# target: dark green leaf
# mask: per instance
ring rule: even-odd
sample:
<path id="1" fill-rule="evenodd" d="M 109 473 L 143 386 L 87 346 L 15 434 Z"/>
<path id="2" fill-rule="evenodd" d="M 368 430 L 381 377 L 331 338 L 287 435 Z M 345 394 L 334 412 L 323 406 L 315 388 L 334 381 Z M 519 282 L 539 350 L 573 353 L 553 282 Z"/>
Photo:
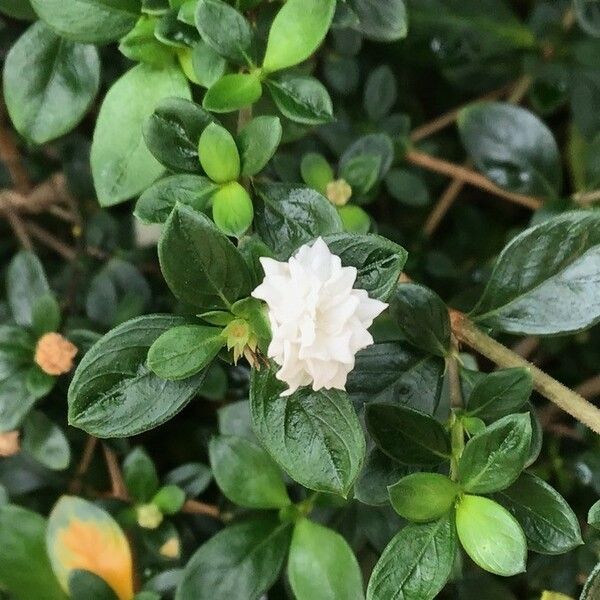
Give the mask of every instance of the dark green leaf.
<path id="1" fill-rule="evenodd" d="M 448 355 L 451 349 L 451 333 L 448 309 L 443 301 L 432 290 L 420 285 L 407 283 L 398 286 L 390 302 L 390 315 L 408 342 L 423 351 L 443 357 Z"/>
<path id="2" fill-rule="evenodd" d="M 377 182 L 379 175 L 381 160 L 380 156 L 364 154 L 352 157 L 340 165 L 340 175 L 351 187 L 354 196 L 362 196 L 368 193 L 374 186 Z"/>
<path id="3" fill-rule="evenodd" d="M 590 574 L 585 584 L 581 595 L 579 600 L 595 600 L 600 592 L 600 562 L 593 570 Z"/>
<path id="4" fill-rule="evenodd" d="M 194 45 L 200 38 L 197 30 L 194 25 L 190 25 L 178 19 L 178 9 L 172 9 L 161 17 L 157 23 L 154 32 L 155 36 L 162 44 L 178 49 L 188 49 Z"/>
<path id="5" fill-rule="evenodd" d="M 279 118 L 272 116 L 260 116 L 253 119 L 241 129 L 238 135 L 237 141 L 241 157 L 242 168 L 241 173 L 244 176 L 253 176 L 260 172 L 267 164 L 274 154 L 281 140 L 282 132 L 281 124 Z"/>
<path id="6" fill-rule="evenodd" d="M 237 402 L 231 403 L 224 406 L 218 410 L 218 414 L 219 430 L 221 434 L 228 435 L 233 435 L 249 439 L 254 441 L 255 437 L 252 429 L 250 407 L 250 402 L 247 400 L 242 400 Z"/>
<path id="7" fill-rule="evenodd" d="M 360 600 L 364 599 L 362 576 L 356 557 L 345 539 L 339 534 L 324 526 L 303 518 L 296 523 L 291 543 L 287 571 L 291 587 L 297 600 L 328 600 L 347 599 Z"/>
<path id="8" fill-rule="evenodd" d="M 69 597 L 73 600 L 89 600 L 93 598 L 95 600 L 118 600 L 117 596 L 111 587 L 100 577 L 89 571 L 76 569 L 71 572 L 69 579 Z"/>
<path id="9" fill-rule="evenodd" d="M 395 596 L 409 600 L 433 600 L 444 586 L 451 572 L 457 549 L 456 534 L 453 521 L 449 515 L 437 521 L 426 524 L 412 524 L 405 527 L 395 536 L 387 546 L 373 570 L 367 591 L 367 600 L 387 600 Z"/>
<path id="10" fill-rule="evenodd" d="M 290 502 L 280 470 L 263 449 L 253 442 L 242 437 L 227 435 L 220 435 L 212 438 L 209 444 L 209 453 L 211 465 L 216 482 L 225 495 L 233 502 L 244 507 L 265 509 L 286 507 Z"/>
<path id="11" fill-rule="evenodd" d="M 69 410 L 69 422 L 93 435 L 101 437 L 124 437 L 133 435 L 160 425 L 178 412 L 191 400 L 202 384 L 203 374 L 181 381 L 173 382 L 160 379 L 145 366 L 146 355 L 153 342 L 165 331 L 184 322 L 181 318 L 163 315 L 149 315 L 132 320 L 117 327 L 100 339 L 87 353 L 79 364 L 69 388 L 68 398 Z"/>
<path id="12" fill-rule="evenodd" d="M 429 191 L 426 184 L 420 176 L 408 170 L 399 168 L 394 168 L 389 171 L 385 178 L 385 183 L 388 191 L 391 196 L 403 204 L 412 207 L 420 207 L 427 206 L 430 202 L 430 198 Z"/>
<path id="13" fill-rule="evenodd" d="M 63 470 L 68 467 L 71 455 L 68 441 L 62 429 L 54 423 L 40 411 L 31 411 L 23 424 L 23 438 L 22 449 L 40 463 L 52 470 Z"/>
<path id="14" fill-rule="evenodd" d="M 31 5 L 30 0 L 0 0 L 0 12 L 17 19 L 30 20 L 35 20 L 37 16 Z"/>
<path id="15" fill-rule="evenodd" d="M 598 284 L 598 277 L 600 266 L 600 212 L 578 211 L 564 214 L 547 220 L 525 231 L 516 237 L 508 244 L 499 257 L 483 295 L 473 312 L 478 323 L 506 332 L 530 335 L 545 335 L 574 332 L 591 326 L 600 320 L 600 296 Z"/>
<path id="16" fill-rule="evenodd" d="M 371 134 L 359 138 L 351 145 L 346 150 L 340 158 L 340 171 L 343 171 L 346 166 L 358 158 L 374 157 L 379 159 L 379 167 L 377 179 L 382 179 L 389 170 L 392 164 L 394 157 L 394 149 L 392 139 L 386 134 Z"/>
<path id="17" fill-rule="evenodd" d="M 304 388 L 287 397 L 280 397 L 286 386 L 275 378 L 275 370 L 263 368 L 259 372 L 253 371 L 250 392 L 252 418 L 254 430 L 259 440 L 279 465 L 297 482 L 313 490 L 347 495 L 362 466 L 365 450 L 365 442 L 360 424 L 346 394 L 338 390 L 322 390 L 317 392 Z"/>
<path id="18" fill-rule="evenodd" d="M 433 466 L 449 459 L 450 447 L 448 436 L 442 425 L 437 421 L 425 414 L 408 408 L 387 404 L 371 403 L 367 405 L 365 414 L 367 427 L 373 439 L 379 448 L 390 457 L 404 464 L 413 465 Z"/>
<path id="19" fill-rule="evenodd" d="M 529 549 L 542 554 L 563 554 L 583 543 L 577 517 L 562 496 L 548 484 L 534 475 L 524 472 L 510 487 L 496 494 L 496 500 L 506 508 L 517 519 L 524 531 Z"/>
<path id="20" fill-rule="evenodd" d="M 156 159 L 168 168 L 174 171 L 188 171 L 193 173 L 199 171 L 198 141 L 203 131 L 212 121 L 212 116 L 192 101 L 182 98 L 166 98 L 159 103 L 154 112 L 144 124 L 143 130 L 145 143 Z"/>
<path id="21" fill-rule="evenodd" d="M 181 300 L 205 309 L 218 308 L 227 308 L 237 300 L 250 294 L 251 290 L 250 274 L 242 257 L 232 243 L 215 226 L 208 218 L 188 207 L 178 204 L 167 221 L 159 245 L 159 255 L 162 271 L 167 283 L 175 295 Z M 186 261 L 181 261 L 182 256 L 186 257 Z"/>
<path id="22" fill-rule="evenodd" d="M 201 40 L 196 43 L 192 49 L 191 60 L 195 78 L 198 84 L 206 88 L 210 87 L 220 79 L 222 78 L 225 73 L 227 66 L 227 61 L 210 46 Z"/>
<path id="23" fill-rule="evenodd" d="M 6 283 L 7 287 L 7 297 L 11 310 L 13 318 L 20 325 L 29 326 L 33 325 L 35 307 L 40 297 L 50 293 L 50 288 L 42 265 L 36 255 L 27 251 L 22 251 L 15 255 L 9 264 Z"/>
<path id="24" fill-rule="evenodd" d="M 588 523 L 597 529 L 600 529 L 600 499 L 591 507 L 588 513 L 588 517 L 587 519 Z"/>
<path id="25" fill-rule="evenodd" d="M 334 206 L 316 191 L 293 184 L 281 183 L 265 183 L 254 186 L 258 197 L 255 206 L 255 226 L 260 236 L 275 253 L 278 258 L 288 258 L 297 248 L 319 236 L 341 232 L 341 222 Z"/>
<path id="26" fill-rule="evenodd" d="M 600 37 L 600 7 L 597 0 L 574 0 L 574 10 L 577 21 L 580 27 L 587 33 L 595 37 Z"/>
<path id="27" fill-rule="evenodd" d="M 158 489 L 159 485 L 159 480 L 155 465 L 150 457 L 143 448 L 138 446 L 128 454 L 123 463 L 123 472 L 124 478 L 128 491 L 136 502 L 141 503 L 145 503 L 150 501 Z"/>
<path id="28" fill-rule="evenodd" d="M 284 563 L 291 537 L 291 527 L 287 524 L 282 524 L 273 515 L 265 515 L 247 520 L 224 529 L 197 550 L 186 566 L 175 596 L 176 600 L 231 600 L 235 598 L 245 598 L 256 600 L 275 582 Z"/>
<path id="29" fill-rule="evenodd" d="M 212 474 L 209 467 L 201 463 L 187 463 L 179 466 L 168 473 L 164 479 L 165 483 L 175 485 L 183 489 L 187 496 L 191 498 L 195 498 L 206 490 L 212 479 Z"/>
<path id="30" fill-rule="evenodd" d="M 40 145 L 66 133 L 75 127 L 83 117 L 97 93 L 100 77 L 100 62 L 96 47 L 71 42 L 60 37 L 40 21 L 29 28 L 11 49 L 5 60 L 4 73 L 4 94 L 9 114 L 17 130 L 25 137 Z"/>
<path id="31" fill-rule="evenodd" d="M 528 413 L 508 415 L 489 426 L 482 432 L 472 437 L 467 444 L 459 462 L 459 481 L 467 492 L 480 494 L 493 492 L 506 488 L 517 479 L 524 467 L 529 455 L 532 434 L 531 421 Z"/>
<path id="32" fill-rule="evenodd" d="M 386 116 L 391 110 L 397 99 L 397 84 L 393 73 L 390 67 L 386 65 L 382 65 L 370 73 L 365 86 L 363 103 L 368 115 L 372 120 L 376 121 Z"/>
<path id="33" fill-rule="evenodd" d="M 408 27 L 406 10 L 404 0 L 351 0 L 349 4 L 360 21 L 356 28 L 367 37 L 379 41 L 392 41 L 400 39 L 406 36 Z"/>

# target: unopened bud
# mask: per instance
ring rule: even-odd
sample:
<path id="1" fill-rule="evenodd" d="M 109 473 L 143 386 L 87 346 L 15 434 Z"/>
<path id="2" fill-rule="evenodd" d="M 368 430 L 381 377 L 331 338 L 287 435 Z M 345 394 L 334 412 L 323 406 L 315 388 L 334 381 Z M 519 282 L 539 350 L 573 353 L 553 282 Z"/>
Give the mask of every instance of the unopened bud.
<path id="1" fill-rule="evenodd" d="M 343 179 L 337 179 L 327 184 L 326 191 L 326 195 L 331 203 L 337 206 L 343 206 L 348 202 L 352 195 L 352 187 Z"/>
<path id="2" fill-rule="evenodd" d="M 8 457 L 13 456 L 19 453 L 20 449 L 19 432 L 17 431 L 7 431 L 9 432 L 0 433 L 0 457 Z"/>
<path id="3" fill-rule="evenodd" d="M 137 506 L 136 509 L 137 522 L 140 527 L 147 529 L 157 529 L 163 520 L 163 515 L 157 506 L 151 503 Z"/>
<path id="4" fill-rule="evenodd" d="M 167 558 L 174 559 L 179 558 L 180 554 L 180 545 L 179 540 L 175 537 L 173 537 L 168 540 L 160 547 L 159 552 L 161 555 Z"/>
<path id="5" fill-rule="evenodd" d="M 61 335 L 53 332 L 44 334 L 37 342 L 34 359 L 36 364 L 46 373 L 50 375 L 56 376 L 64 374 L 72 370 L 74 358 L 78 352 L 77 347 Z"/>

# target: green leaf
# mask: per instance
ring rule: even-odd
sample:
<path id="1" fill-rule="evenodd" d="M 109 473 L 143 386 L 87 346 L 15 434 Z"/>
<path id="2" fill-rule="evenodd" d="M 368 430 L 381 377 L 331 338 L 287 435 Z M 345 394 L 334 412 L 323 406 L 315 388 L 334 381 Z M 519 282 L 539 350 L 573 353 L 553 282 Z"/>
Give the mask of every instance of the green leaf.
<path id="1" fill-rule="evenodd" d="M 336 600 L 341 598 L 359 600 L 364 599 L 362 576 L 356 557 L 345 539 L 339 534 L 324 526 L 303 518 L 296 523 L 291 542 L 287 571 L 289 581 L 296 600 Z"/>
<path id="2" fill-rule="evenodd" d="M 316 79 L 310 76 L 288 75 L 283 75 L 275 79 L 267 79 L 265 82 L 277 107 L 285 117 L 295 122 L 307 125 L 318 125 L 333 121 L 333 105 L 327 89 Z"/>
<path id="3" fill-rule="evenodd" d="M 474 562 L 483 569 L 492 573 L 503 576 L 510 576 L 523 572 L 526 566 L 527 548 L 525 536 L 517 520 L 504 508 L 495 502 L 485 497 L 469 495 L 464 495 L 456 507 L 456 525 L 459 539 L 465 551 Z"/>
<path id="4" fill-rule="evenodd" d="M 324 156 L 318 153 L 310 152 L 303 156 L 300 167 L 303 181 L 309 186 L 313 188 L 323 195 L 326 195 L 327 185 L 334 180 L 335 175 L 331 166 Z"/>
<path id="5" fill-rule="evenodd" d="M 537 116 L 525 109 L 512 104 L 496 102 L 483 102 L 470 105 L 460 112 L 458 122 L 461 138 L 470 156 L 479 170 L 483 172 L 498 185 L 518 193 L 555 197 L 560 193 L 562 177 L 560 153 L 551 131 Z"/>
<path id="6" fill-rule="evenodd" d="M 37 364 L 32 364 L 26 372 L 25 381 L 26 389 L 36 400 L 44 397 L 50 393 L 54 386 L 57 378 L 44 372 Z"/>
<path id="7" fill-rule="evenodd" d="M 560 494 L 544 481 L 534 475 L 524 472 L 511 486 L 495 495 L 495 499 L 509 511 L 519 522 L 526 536 L 528 547 L 535 552 L 546 554 L 563 554 L 582 544 L 580 528 L 576 515 Z"/>
<path id="8" fill-rule="evenodd" d="M 600 37 L 600 14 L 598 8 L 598 4 L 596 0 L 574 0 L 573 6 L 577 22 L 582 29 L 587 33 L 595 37 Z"/>
<path id="9" fill-rule="evenodd" d="M 61 38 L 40 21 L 30 27 L 13 46 L 6 57 L 3 76 L 4 96 L 10 117 L 17 130 L 25 137 L 37 144 L 41 144 L 67 133 L 77 125 L 86 113 L 98 90 L 100 78 L 100 62 L 96 47 L 75 43 Z"/>
<path id="10" fill-rule="evenodd" d="M 387 455 L 403 464 L 412 465 L 433 466 L 449 459 L 450 451 L 450 445 L 447 433 L 439 422 L 425 414 L 412 409 L 388 404 L 372 403 L 367 405 L 365 414 L 367 427 L 376 445 Z"/>
<path id="11" fill-rule="evenodd" d="M 388 486 L 390 500 L 393 508 L 401 516 L 409 520 L 417 522 L 426 522 L 440 518 L 451 510 L 460 491 L 460 487 L 446 476 L 435 473 L 414 473 L 403 478 L 393 485 Z"/>
<path id="12" fill-rule="evenodd" d="M 75 569 L 70 573 L 69 580 L 69 597 L 73 600 L 88 600 L 92 598 L 95 600 L 118 600 L 117 596 L 111 587 L 100 577 L 90 571 Z"/>
<path id="13" fill-rule="evenodd" d="M 252 372 L 250 395 L 253 427 L 260 442 L 280 466 L 298 483 L 316 491 L 330 492 L 347 496 L 349 491 L 361 468 L 365 451 L 365 442 L 359 421 L 345 393 L 338 390 L 323 390 L 316 392 L 308 388 L 304 388 L 287 397 L 280 397 L 286 386 L 275 378 L 275 370 L 263 368 L 258 372 Z"/>
<path id="14" fill-rule="evenodd" d="M 407 259 L 408 254 L 404 248 L 385 238 L 374 234 L 359 234 L 339 233 L 341 234 L 328 235 L 323 238 L 332 253 L 339 256 L 343 266 L 351 266 L 357 269 L 355 288 L 365 289 L 370 297 L 384 301 L 388 300 L 394 289 Z"/>
<path id="15" fill-rule="evenodd" d="M 222 0 L 199 0 L 196 13 L 196 25 L 204 42 L 221 55 L 240 64 L 246 64 L 251 51 L 252 39 L 252 31 L 248 22 L 242 14 Z"/>
<path id="16" fill-rule="evenodd" d="M 444 361 L 437 357 L 426 354 L 397 342 L 376 343 L 357 353 L 355 367 L 348 377 L 347 389 L 353 401 L 360 405 L 370 402 L 387 403 L 406 406 L 428 414 L 433 414 L 438 406 L 442 387 L 444 370 Z"/>
<path id="17" fill-rule="evenodd" d="M 349 4 L 359 20 L 357 29 L 368 38 L 378 41 L 385 42 L 394 41 L 405 37 L 408 29 L 406 8 L 403 0 L 350 0 Z"/>
<path id="18" fill-rule="evenodd" d="M 182 325 L 168 330 L 159 337 L 151 346 L 148 353 L 148 365 L 153 372 L 164 380 L 181 380 L 195 374 L 209 365 L 225 344 L 225 339 L 222 335 L 222 329 L 198 325 Z"/>
<path id="19" fill-rule="evenodd" d="M 394 160 L 394 147 L 392 139 L 386 134 L 381 133 L 379 134 L 370 134 L 359 138 L 354 142 L 345 150 L 340 159 L 340 172 L 344 171 L 347 165 L 352 165 L 352 163 L 358 159 L 370 161 L 378 159 L 379 168 L 376 179 L 381 180 L 389 170 Z"/>
<path id="20" fill-rule="evenodd" d="M 32 310 L 32 332 L 36 337 L 40 337 L 46 333 L 57 331 L 60 325 L 61 317 L 60 306 L 55 296 L 51 293 L 46 293 L 37 298 L 34 302 Z"/>
<path id="21" fill-rule="evenodd" d="M 207 91 L 203 100 L 203 107 L 211 112 L 226 113 L 238 110 L 244 107 L 252 105 L 260 99 L 262 95 L 262 85 L 260 79 L 256 73 L 235 73 L 233 74 L 226 74 L 213 84 Z"/>
<path id="22" fill-rule="evenodd" d="M 156 67 L 167 66 L 173 62 L 173 52 L 171 48 L 158 41 L 154 34 L 155 31 L 156 21 L 153 17 L 142 15 L 134 27 L 125 36 L 120 39 L 119 46 L 119 51 L 125 56 L 133 61 L 147 63 Z"/>
<path id="23" fill-rule="evenodd" d="M 44 21 L 62 37 L 71 40 L 98 44 L 117 40 L 134 27 L 140 11 L 140 0 L 121 0 L 116 2 L 112 0 L 30 0 L 39 17 Z"/>
<path id="24" fill-rule="evenodd" d="M 201 494 L 209 486 L 212 479 L 212 474 L 209 467 L 201 463 L 186 463 L 177 467 L 168 473 L 164 479 L 165 483 L 175 485 L 184 490 L 188 497 L 193 498 Z"/>
<path id="25" fill-rule="evenodd" d="M 152 499 L 152 503 L 165 515 L 173 515 L 178 513 L 184 505 L 186 499 L 186 495 L 185 491 L 176 485 L 166 485 L 161 487 L 154 497 Z"/>
<path id="26" fill-rule="evenodd" d="M 581 595 L 579 600 L 593 600 L 597 597 L 600 592 L 600 563 L 598 563 L 590 574 L 585 584 Z"/>
<path id="27" fill-rule="evenodd" d="M 467 406 L 467 413 L 472 416 L 476 416 L 492 421 L 520 410 L 530 397 L 533 385 L 531 373 L 527 368 L 510 368 L 492 372 L 477 380 L 469 396 Z"/>
<path id="28" fill-rule="evenodd" d="M 291 527 L 287 524 L 281 524 L 274 515 L 262 515 L 230 526 L 218 533 L 196 551 L 186 566 L 175 596 L 175 600 L 231 600 L 235 598 L 258 598 L 275 582 L 284 563 L 291 537 Z"/>
<path id="29" fill-rule="evenodd" d="M 192 66 L 196 82 L 207 89 L 224 76 L 227 66 L 227 61 L 210 46 L 200 39 L 193 47 L 191 53 Z"/>
<path id="30" fill-rule="evenodd" d="M 242 128 L 237 137 L 237 142 L 241 157 L 241 176 L 253 176 L 257 174 L 264 168 L 275 153 L 281 140 L 282 130 L 280 119 L 273 116 L 260 116 L 253 119 Z"/>
<path id="31" fill-rule="evenodd" d="M 133 435 L 160 425 L 181 410 L 194 396 L 202 384 L 204 373 L 182 381 L 172 382 L 160 379 L 145 366 L 146 355 L 153 342 L 164 332 L 185 322 L 181 318 L 163 315 L 149 315 L 129 321 L 117 327 L 101 338 L 85 355 L 75 371 L 68 393 L 69 423 L 99 437 L 124 437 Z"/>
<path id="32" fill-rule="evenodd" d="M 30 0 L 0 0 L 0 12 L 1 12 L 13 18 L 27 20 L 35 20 L 37 16 L 31 5 Z"/>
<path id="33" fill-rule="evenodd" d="M 218 188 L 216 184 L 206 177 L 195 175 L 181 174 L 163 178 L 144 191 L 136 203 L 134 215 L 143 222 L 148 224 L 157 223 L 164 223 L 168 218 L 177 202 L 189 206 L 196 211 L 201 212 L 207 209 L 211 197 Z"/>
<path id="34" fill-rule="evenodd" d="M 159 245 L 159 256 L 163 275 L 172 292 L 181 300 L 204 309 L 217 309 L 228 308 L 238 299 L 249 295 L 252 289 L 250 273 L 241 255 L 232 243 L 215 226 L 206 216 L 178 203 L 166 223 Z M 184 262 L 180 257 L 187 257 Z"/>
<path id="35" fill-rule="evenodd" d="M 157 471 L 153 461 L 142 447 L 138 446 L 133 449 L 126 457 L 123 463 L 123 474 L 126 486 L 129 493 L 136 503 L 145 503 L 150 502 L 157 491 L 159 487 L 159 480 Z"/>
<path id="36" fill-rule="evenodd" d="M 406 169 L 396 168 L 392 168 L 385 177 L 385 182 L 387 190 L 392 197 L 404 205 L 412 207 L 423 207 L 430 204 L 430 197 L 428 187 L 421 176 Z"/>
<path id="37" fill-rule="evenodd" d="M 331 24 L 335 10 L 336 0 L 288 0 L 276 15 L 270 29 L 263 65 L 263 69 L 267 72 L 273 72 L 293 66 L 305 60 L 317 49 L 324 39 Z"/>
<path id="38" fill-rule="evenodd" d="M 600 272 L 600 213 L 591 211 L 567 212 L 528 229 L 513 239 L 501 253 L 484 292 L 473 312 L 477 323 L 505 332 L 529 335 L 547 335 L 576 332 L 591 326 L 600 320 L 600 296 L 598 284 L 598 276 Z"/>
<path id="39" fill-rule="evenodd" d="M 15 600 L 66 600 L 67 596 L 61 589 L 54 575 L 47 555 L 45 542 L 46 522 L 42 516 L 18 506 L 7 505 L 0 507 L 0 587 L 8 591 Z"/>
<path id="40" fill-rule="evenodd" d="M 587 519 L 588 523 L 597 529 L 600 529 L 600 499 L 591 507 L 588 513 L 588 517 Z"/>
<path id="41" fill-rule="evenodd" d="M 405 527 L 390 541 L 373 570 L 367 591 L 367 600 L 387 600 L 395 596 L 409 600 L 433 600 L 442 589 L 450 575 L 456 554 L 457 545 L 455 527 L 449 515 L 439 520 L 426 524 L 412 524 Z"/>
<path id="42" fill-rule="evenodd" d="M 187 24 L 178 19 L 178 9 L 173 9 L 162 15 L 156 24 L 154 35 L 162 44 L 178 50 L 188 50 L 200 39 L 196 26 Z"/>
<path id="43" fill-rule="evenodd" d="M 68 440 L 60 427 L 54 423 L 43 413 L 39 411 L 31 411 L 23 424 L 23 437 L 22 450 L 31 456 L 38 462 L 53 470 L 63 470 L 67 468 L 70 462 L 71 454 Z"/>
<path id="44" fill-rule="evenodd" d="M 199 159 L 202 166 L 207 175 L 216 183 L 225 183 L 237 180 L 240 174 L 240 156 L 234 138 L 228 130 L 221 126 L 215 123 L 210 123 L 203 132 L 199 139 L 198 146 Z"/>
<path id="45" fill-rule="evenodd" d="M 9 265 L 6 279 L 7 297 L 13 318 L 19 325 L 28 326 L 33 326 L 35 308 L 39 298 L 51 293 L 49 285 L 42 265 L 36 255 L 28 251 L 21 251 L 14 256 Z"/>
<path id="46" fill-rule="evenodd" d="M 174 66 L 165 66 L 157 68 L 147 64 L 139 64 L 125 74 L 115 82 L 106 95 L 98 116 L 91 151 L 91 163 L 94 182 L 99 201 L 102 206 L 112 206 L 139 194 L 164 172 L 164 168 L 152 155 L 142 140 L 142 126 L 164 98 L 175 96 L 189 99 L 190 93 L 187 81 L 179 69 Z"/>
<path id="47" fill-rule="evenodd" d="M 358 235 L 362 235 L 367 233 L 371 227 L 371 218 L 360 206 L 352 205 L 346 205 L 338 208 L 338 213 L 342 222 L 344 230 L 350 233 L 354 233 Z"/>
<path id="48" fill-rule="evenodd" d="M 432 290 L 420 285 L 408 283 L 398 286 L 390 302 L 390 315 L 408 342 L 423 351 L 442 357 L 447 356 L 451 350 L 451 331 L 447 305 Z"/>
<path id="49" fill-rule="evenodd" d="M 143 128 L 144 139 L 148 148 L 155 158 L 165 166 L 174 171 L 198 172 L 199 168 L 198 159 L 198 141 L 203 131 L 212 121 L 212 116 L 192 101 L 182 98 L 167 98 L 160 101 L 153 113 L 146 121 Z"/>
<path id="50" fill-rule="evenodd" d="M 366 82 L 363 101 L 364 106 L 370 119 L 374 121 L 377 121 L 388 115 L 396 101 L 397 97 L 397 86 L 395 77 L 391 69 L 388 65 L 381 65 L 369 74 Z"/>
<path id="51" fill-rule="evenodd" d="M 506 488 L 517 479 L 524 468 L 529 455 L 532 433 L 531 422 L 529 413 L 509 415 L 497 421 L 478 434 L 472 437 L 466 445 L 459 463 L 459 481 L 466 492 L 479 494 L 493 492 Z"/>
<path id="52" fill-rule="evenodd" d="M 344 179 L 351 187 L 354 196 L 362 196 L 368 193 L 374 187 L 377 182 L 380 170 L 381 160 L 380 156 L 364 154 L 355 156 L 345 161 L 340 166 L 340 177 Z"/>
<path id="53" fill-rule="evenodd" d="M 212 438 L 209 444 L 209 453 L 211 466 L 216 482 L 227 498 L 240 506 L 259 509 L 280 508 L 291 504 L 282 477 L 281 471 L 262 448 L 253 442 L 242 437 L 226 435 L 220 435 Z"/>
<path id="54" fill-rule="evenodd" d="M 213 219 L 218 228 L 226 235 L 241 238 L 251 225 L 253 220 L 254 212 L 252 200 L 248 192 L 238 181 L 233 181 L 222 186 L 212 197 L 212 213 Z"/>
<path id="55" fill-rule="evenodd" d="M 262 239 L 275 253 L 278 258 L 287 258 L 299 247 L 317 237 L 340 232 L 342 225 L 334 206 L 316 191 L 293 184 L 283 183 L 263 183 L 254 185 L 257 196 L 255 207 L 255 226 Z"/>

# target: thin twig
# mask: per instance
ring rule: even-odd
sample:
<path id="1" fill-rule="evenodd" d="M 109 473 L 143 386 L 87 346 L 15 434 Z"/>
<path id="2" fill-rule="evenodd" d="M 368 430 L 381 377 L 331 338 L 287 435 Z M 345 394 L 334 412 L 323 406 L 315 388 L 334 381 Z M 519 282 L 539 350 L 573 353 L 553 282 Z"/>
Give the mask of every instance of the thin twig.
<path id="1" fill-rule="evenodd" d="M 582 396 L 587 399 L 592 399 L 600 396 L 600 374 L 599 374 L 583 382 L 574 389 Z"/>
<path id="2" fill-rule="evenodd" d="M 71 262 L 76 259 L 76 254 L 75 250 L 64 243 L 56 237 L 35 223 L 30 222 L 26 226 L 27 231 L 34 237 L 63 257 L 67 261 Z"/>
<path id="3" fill-rule="evenodd" d="M 180 511 L 184 513 L 209 516 L 216 519 L 221 519 L 221 512 L 217 506 L 194 500 L 187 500 Z"/>
<path id="4" fill-rule="evenodd" d="M 69 491 L 74 494 L 77 494 L 81 492 L 82 484 L 82 480 L 86 473 L 91 463 L 98 440 L 92 436 L 88 436 L 84 448 L 80 461 L 76 469 L 73 477 L 68 487 Z"/>
<path id="5" fill-rule="evenodd" d="M 512 351 L 521 356 L 527 359 L 536 351 L 539 346 L 540 342 L 539 338 L 533 336 L 529 336 L 524 338 L 512 347 Z"/>
<path id="6" fill-rule="evenodd" d="M 113 497 L 125 500 L 129 499 L 129 495 L 121 470 L 117 457 L 113 450 L 104 443 L 103 442 L 102 447 L 111 483 L 111 492 Z"/>

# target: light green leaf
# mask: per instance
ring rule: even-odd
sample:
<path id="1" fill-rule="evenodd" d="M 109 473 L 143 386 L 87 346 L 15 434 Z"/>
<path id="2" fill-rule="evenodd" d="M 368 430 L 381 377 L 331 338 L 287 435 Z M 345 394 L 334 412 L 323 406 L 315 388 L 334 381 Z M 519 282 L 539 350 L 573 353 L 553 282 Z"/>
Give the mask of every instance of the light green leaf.
<path id="1" fill-rule="evenodd" d="M 262 95 L 262 85 L 260 79 L 256 74 L 250 73 L 234 73 L 225 75 L 215 82 L 207 91 L 203 100 L 203 107 L 209 111 L 219 113 L 226 113 L 238 110 L 251 105 L 258 101 Z"/>

